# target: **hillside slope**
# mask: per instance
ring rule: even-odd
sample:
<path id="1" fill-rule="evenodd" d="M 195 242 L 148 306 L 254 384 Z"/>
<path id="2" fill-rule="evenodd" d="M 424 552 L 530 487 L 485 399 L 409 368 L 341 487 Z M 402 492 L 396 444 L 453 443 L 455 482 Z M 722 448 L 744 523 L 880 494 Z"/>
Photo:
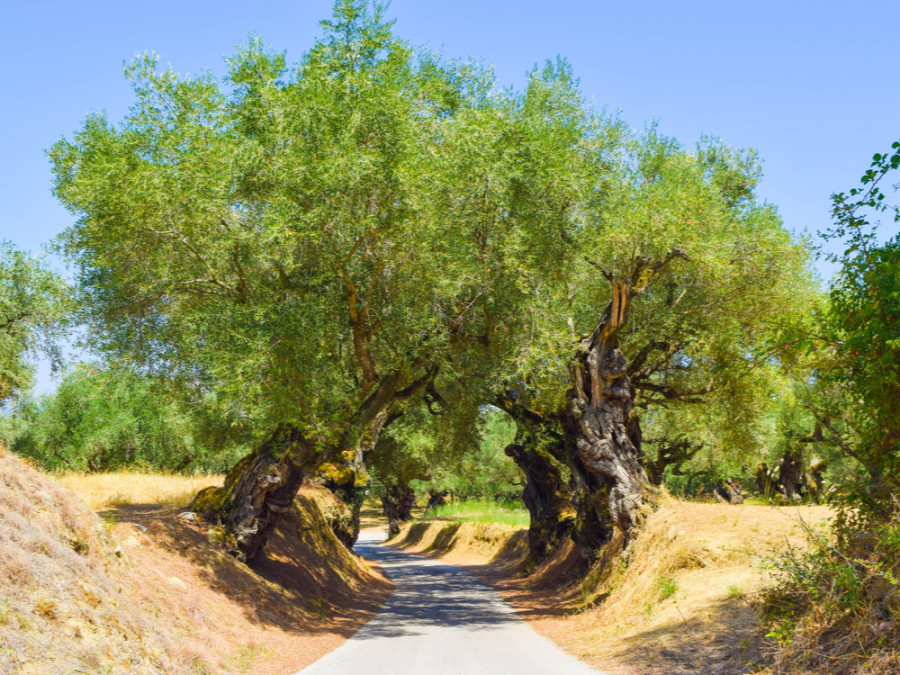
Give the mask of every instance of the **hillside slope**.
<path id="1" fill-rule="evenodd" d="M 327 528 L 319 507 L 331 494 L 305 488 L 279 527 L 261 559 L 250 568 L 225 554 L 217 541 L 217 532 L 175 508 L 151 504 L 121 506 L 95 515 L 74 493 L 0 448 L 0 674 L 109 673 L 293 673 L 335 647 L 364 623 L 390 593 L 390 582 L 344 548 Z"/>

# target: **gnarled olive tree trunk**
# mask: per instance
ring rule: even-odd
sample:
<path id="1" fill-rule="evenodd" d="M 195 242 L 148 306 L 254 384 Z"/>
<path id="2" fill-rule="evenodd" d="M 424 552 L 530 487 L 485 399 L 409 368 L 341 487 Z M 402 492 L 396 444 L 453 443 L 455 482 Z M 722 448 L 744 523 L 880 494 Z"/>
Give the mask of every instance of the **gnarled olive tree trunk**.
<path id="1" fill-rule="evenodd" d="M 352 548 L 357 541 L 360 528 L 360 512 L 369 478 L 365 468 L 365 461 L 367 442 L 362 442 L 354 449 L 343 452 L 332 461 L 319 465 L 317 473 L 323 486 L 334 494 L 341 506 L 328 521 L 335 536 L 348 548 Z"/>
<path id="2" fill-rule="evenodd" d="M 586 489 L 579 501 L 580 519 L 593 522 L 590 535 L 583 540 L 582 546 L 594 548 L 610 537 L 614 527 L 621 531 L 627 541 L 636 525 L 640 522 L 645 504 L 654 491 L 642 464 L 640 424 L 634 409 L 634 389 L 627 374 L 627 362 L 618 345 L 618 333 L 625 324 L 630 301 L 628 286 L 624 282 L 612 281 L 612 298 L 595 330 L 581 342 L 580 349 L 572 366 L 574 386 L 567 394 L 567 405 L 562 414 L 563 425 L 566 441 L 583 467 L 582 476 Z"/>
<path id="3" fill-rule="evenodd" d="M 550 449 L 528 437 L 506 447 L 505 451 L 525 473 L 526 481 L 522 496 L 530 515 L 528 539 L 529 547 L 529 565 L 535 565 L 545 559 L 572 531 L 576 514 L 572 504 L 569 488 L 561 470 L 562 466 L 556 459 Z"/>
<path id="4" fill-rule="evenodd" d="M 425 375 L 401 388 L 407 380 L 402 370 L 394 369 L 382 377 L 343 426 L 343 431 L 333 443 L 327 445 L 306 437 L 295 426 L 283 424 L 252 453 L 239 462 L 229 473 L 222 488 L 208 488 L 197 495 L 192 506 L 209 520 L 220 522 L 228 532 L 228 549 L 238 558 L 248 561 L 258 554 L 281 514 L 289 509 L 305 478 L 324 462 L 341 462 L 344 454 L 362 455 L 373 446 L 381 429 L 388 418 L 392 402 L 415 395 L 434 377 L 435 369 L 426 369 Z M 345 543 L 352 546 L 358 533 L 358 509 L 349 529 Z"/>
<path id="5" fill-rule="evenodd" d="M 389 525 L 389 539 L 399 534 L 401 524 L 410 520 L 412 516 L 412 510 L 416 504 L 415 493 L 409 485 L 404 484 L 388 485 L 381 499 L 384 514 L 387 516 Z"/>
<path id="6" fill-rule="evenodd" d="M 572 532 L 575 518 L 566 468 L 568 461 L 563 437 L 559 429 L 559 420 L 554 416 L 547 416 L 533 410 L 521 400 L 517 393 L 507 392 L 493 403 L 512 417 L 516 424 L 516 440 L 505 448 L 505 452 L 525 474 L 526 482 L 521 496 L 529 511 L 530 521 L 528 538 L 529 546 L 528 565 L 535 565 L 541 562 Z"/>
<path id="7" fill-rule="evenodd" d="M 241 560 L 248 561 L 258 554 L 281 514 L 289 509 L 306 475 L 316 463 L 317 455 L 314 444 L 293 426 L 281 425 L 250 454 L 242 460 L 228 473 L 222 488 L 208 487 L 195 497 L 192 507 L 210 521 L 220 521 L 229 533 L 227 544 L 229 551 Z"/>

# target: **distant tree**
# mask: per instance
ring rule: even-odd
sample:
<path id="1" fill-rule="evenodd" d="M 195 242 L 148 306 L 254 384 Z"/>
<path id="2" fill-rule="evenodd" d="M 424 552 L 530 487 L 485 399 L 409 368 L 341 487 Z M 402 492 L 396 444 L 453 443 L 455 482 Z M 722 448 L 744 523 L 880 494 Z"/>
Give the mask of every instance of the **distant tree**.
<path id="1" fill-rule="evenodd" d="M 17 453 L 35 459 L 47 470 L 106 471 L 131 467 L 175 471 L 222 471 L 231 467 L 252 442 L 252 426 L 238 416 L 220 409 L 211 396 L 191 399 L 162 382 L 127 367 L 79 365 L 67 370 L 53 394 L 18 402 L 5 425 L 6 444 Z"/>
<path id="2" fill-rule="evenodd" d="M 33 383 L 33 367 L 27 358 L 42 353 L 49 357 L 52 365 L 57 368 L 60 363 L 59 341 L 70 309 L 70 291 L 66 283 L 43 264 L 26 253 L 15 249 L 10 242 L 0 242 L 0 401 L 7 400 L 13 393 L 27 391 Z"/>

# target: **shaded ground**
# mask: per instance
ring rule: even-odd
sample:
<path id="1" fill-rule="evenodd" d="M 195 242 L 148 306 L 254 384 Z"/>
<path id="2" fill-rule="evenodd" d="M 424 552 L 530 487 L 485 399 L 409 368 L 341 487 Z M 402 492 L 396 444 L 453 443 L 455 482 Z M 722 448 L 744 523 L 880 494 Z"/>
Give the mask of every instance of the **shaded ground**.
<path id="1" fill-rule="evenodd" d="M 74 492 L 0 448 L 0 675 L 68 675 L 72 673 L 127 673 L 131 675 L 238 673 L 290 674 L 338 646 L 375 613 L 393 586 L 376 568 L 353 555 L 337 541 L 324 521 L 319 504 L 333 498 L 326 490 L 304 489 L 278 527 L 262 558 L 247 567 L 224 552 L 216 531 L 183 510 L 197 486 L 178 478 L 140 475 L 76 477 L 71 484 L 94 503 L 108 505 L 99 518 Z M 143 495 L 150 501 L 161 495 L 168 505 L 132 503 Z"/>
<path id="2" fill-rule="evenodd" d="M 293 510 L 284 516 L 261 556 L 248 567 L 225 553 L 220 545 L 209 541 L 210 529 L 200 521 L 189 521 L 179 516 L 179 511 L 148 505 L 130 505 L 102 512 L 102 517 L 115 522 L 114 532 L 119 540 L 131 543 L 126 554 L 136 567 L 147 571 L 150 590 L 166 593 L 174 616 L 190 616 L 197 625 L 187 628 L 213 651 L 241 645 L 232 661 L 240 661 L 235 670 L 258 675 L 293 672 L 337 647 L 371 618 L 391 592 L 392 584 L 375 568 L 353 556 L 334 538 L 315 506 L 315 499 L 330 498 L 305 487 Z M 208 660 L 215 660 L 214 654 L 201 651 Z"/>

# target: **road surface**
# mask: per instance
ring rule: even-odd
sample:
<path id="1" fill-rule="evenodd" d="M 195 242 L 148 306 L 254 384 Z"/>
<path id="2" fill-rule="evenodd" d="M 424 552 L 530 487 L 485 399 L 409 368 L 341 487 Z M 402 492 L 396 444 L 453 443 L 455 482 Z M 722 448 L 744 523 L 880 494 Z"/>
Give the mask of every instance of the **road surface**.
<path id="1" fill-rule="evenodd" d="M 301 675 L 597 675 L 597 671 L 564 652 L 518 617 L 496 592 L 459 567 L 379 546 L 384 534 L 364 532 L 355 548 L 356 552 L 378 562 L 395 583 L 395 590 L 378 614 L 340 647 L 304 669 Z"/>

